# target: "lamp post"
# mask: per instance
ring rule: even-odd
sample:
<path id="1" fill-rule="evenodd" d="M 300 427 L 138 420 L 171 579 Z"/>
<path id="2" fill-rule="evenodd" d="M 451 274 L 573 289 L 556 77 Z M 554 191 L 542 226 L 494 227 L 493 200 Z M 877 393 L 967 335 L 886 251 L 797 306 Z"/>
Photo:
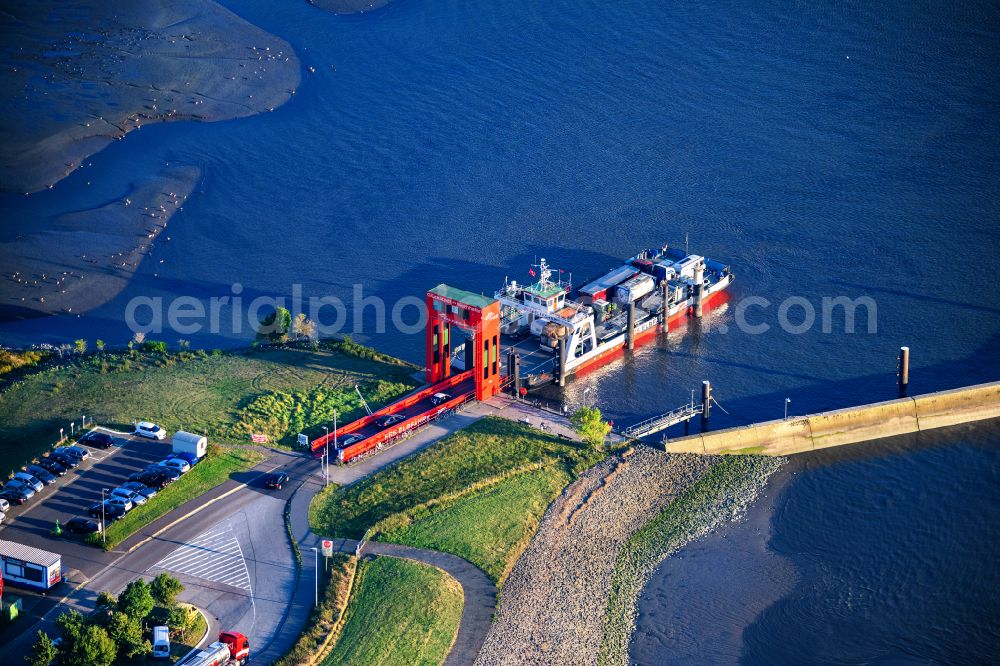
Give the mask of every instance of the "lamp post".
<path id="1" fill-rule="evenodd" d="M 102 488 L 101 493 L 102 500 L 101 507 L 101 523 L 102 543 L 106 544 L 106 529 L 105 514 L 105 493 L 109 491 L 105 488 Z"/>
<path id="2" fill-rule="evenodd" d="M 324 487 L 328 487 L 328 471 L 329 449 L 329 430 L 328 426 L 324 425 L 325 434 L 324 443 L 325 443 L 324 450 L 321 459 L 321 464 L 323 469 L 324 479 Z"/>
<path id="3" fill-rule="evenodd" d="M 333 416 L 334 424 L 333 422 L 334 428 L 334 449 L 337 450 L 337 437 L 338 423 L 337 421 L 338 417 L 337 412 L 338 411 L 334 410 Z M 329 458 L 327 464 L 329 467 Z"/>
<path id="4" fill-rule="evenodd" d="M 790 398 L 786 397 L 784 403 L 784 420 L 787 420 L 788 416 L 788 406 L 791 401 Z"/>
<path id="5" fill-rule="evenodd" d="M 314 551 L 315 561 L 315 585 L 314 602 L 317 607 L 318 605 L 318 555 L 319 549 L 315 547 L 310 548 Z"/>

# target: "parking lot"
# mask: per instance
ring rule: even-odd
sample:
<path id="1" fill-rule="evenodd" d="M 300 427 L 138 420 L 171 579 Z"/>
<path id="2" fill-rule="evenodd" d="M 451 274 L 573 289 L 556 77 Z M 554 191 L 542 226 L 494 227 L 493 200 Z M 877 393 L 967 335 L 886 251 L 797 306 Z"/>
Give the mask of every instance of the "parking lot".
<path id="1" fill-rule="evenodd" d="M 129 475 L 165 458 L 172 450 L 169 443 L 96 428 L 110 434 L 114 439 L 114 445 L 108 449 L 95 448 L 80 444 L 90 452 L 90 456 L 51 485 L 47 485 L 24 504 L 16 507 L 13 502 L 7 512 L 7 517 L 0 529 L 0 538 L 13 540 L 52 550 L 50 533 L 57 519 L 61 525 L 74 516 L 87 516 L 87 508 L 100 502 L 102 489 L 111 490 L 126 482 Z M 40 537 L 50 541 L 48 546 L 37 543 Z"/>

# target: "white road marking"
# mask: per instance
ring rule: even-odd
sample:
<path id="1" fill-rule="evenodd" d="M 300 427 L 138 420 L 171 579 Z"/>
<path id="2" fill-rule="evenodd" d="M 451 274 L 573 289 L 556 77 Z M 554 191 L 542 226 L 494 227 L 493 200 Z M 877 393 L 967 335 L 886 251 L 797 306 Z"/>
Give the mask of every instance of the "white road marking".
<path id="1" fill-rule="evenodd" d="M 166 570 L 176 574 L 182 574 L 243 589 L 252 594 L 249 572 L 238 540 L 231 526 L 226 524 L 213 529 L 180 546 L 152 567 Z"/>

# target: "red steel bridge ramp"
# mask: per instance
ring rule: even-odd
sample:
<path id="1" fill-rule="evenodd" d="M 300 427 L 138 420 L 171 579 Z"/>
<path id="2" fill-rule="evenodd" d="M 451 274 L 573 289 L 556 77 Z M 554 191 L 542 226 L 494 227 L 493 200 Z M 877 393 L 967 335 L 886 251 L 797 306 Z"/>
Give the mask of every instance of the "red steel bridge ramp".
<path id="1" fill-rule="evenodd" d="M 313 453 L 321 453 L 327 446 L 336 451 L 336 462 L 344 464 L 373 453 L 407 436 L 414 430 L 472 400 L 484 400 L 500 392 L 502 385 L 499 336 L 500 304 L 494 299 L 441 284 L 427 293 L 426 372 L 428 385 L 402 399 L 310 442 Z M 466 371 L 452 376 L 450 367 L 452 327 L 459 327 L 471 334 L 466 344 L 475 344 L 474 366 Z"/>

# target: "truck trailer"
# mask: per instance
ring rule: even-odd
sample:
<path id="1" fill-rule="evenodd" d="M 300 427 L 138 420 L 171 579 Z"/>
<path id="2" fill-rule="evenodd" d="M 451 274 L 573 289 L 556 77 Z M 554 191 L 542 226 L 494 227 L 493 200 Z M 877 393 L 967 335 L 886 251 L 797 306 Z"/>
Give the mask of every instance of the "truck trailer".
<path id="1" fill-rule="evenodd" d="M 249 642 L 246 636 L 233 630 L 219 633 L 219 640 L 200 650 L 194 652 L 179 662 L 174 666 L 244 666 L 249 660 Z"/>
<path id="2" fill-rule="evenodd" d="M 197 434 L 182 431 L 178 431 L 173 434 L 171 442 L 173 453 L 187 460 L 192 466 L 207 454 L 207 437 Z"/>

